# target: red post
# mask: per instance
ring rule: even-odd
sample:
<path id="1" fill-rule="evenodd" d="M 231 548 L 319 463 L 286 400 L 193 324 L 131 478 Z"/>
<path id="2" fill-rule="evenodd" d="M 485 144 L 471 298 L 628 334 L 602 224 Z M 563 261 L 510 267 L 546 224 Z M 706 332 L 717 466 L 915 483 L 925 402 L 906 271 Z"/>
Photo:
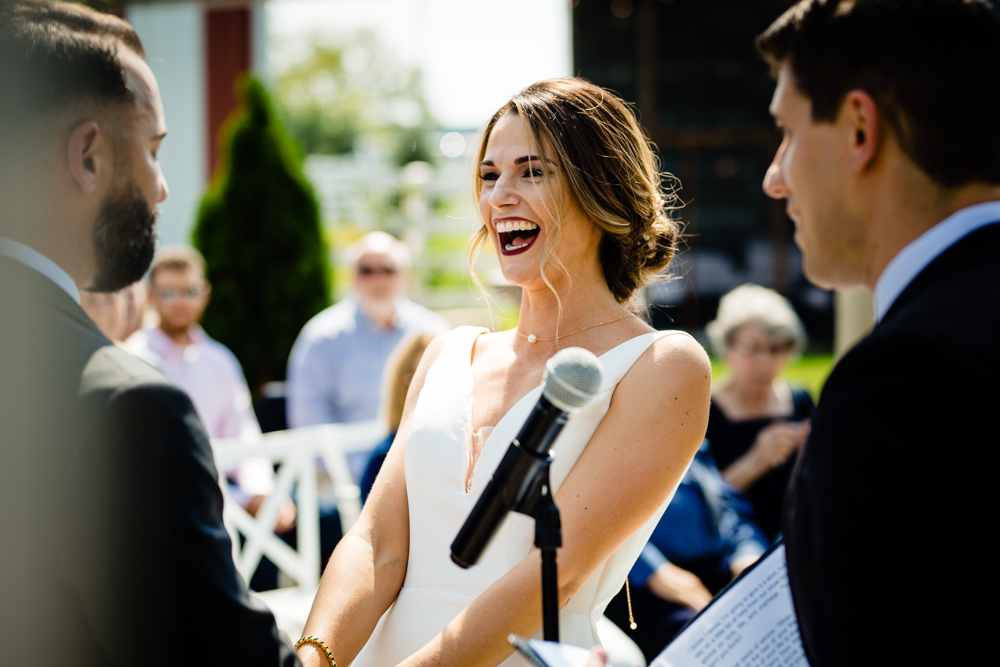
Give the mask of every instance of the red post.
<path id="1" fill-rule="evenodd" d="M 235 85 L 238 76 L 251 68 L 251 11 L 246 7 L 206 10 L 206 66 L 208 138 L 208 176 L 214 175 L 219 155 L 219 133 L 224 122 L 238 106 Z"/>

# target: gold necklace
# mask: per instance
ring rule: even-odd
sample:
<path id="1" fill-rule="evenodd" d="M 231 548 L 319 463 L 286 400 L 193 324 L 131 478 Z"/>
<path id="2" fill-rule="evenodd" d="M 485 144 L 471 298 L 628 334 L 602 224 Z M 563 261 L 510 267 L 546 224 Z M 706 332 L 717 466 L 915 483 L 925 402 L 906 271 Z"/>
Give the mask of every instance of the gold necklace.
<path id="1" fill-rule="evenodd" d="M 516 334 L 527 339 L 529 343 L 534 343 L 538 341 L 549 342 L 572 336 L 586 330 L 609 324 L 629 318 L 638 316 L 633 314 L 629 314 L 624 316 L 603 322 L 587 326 L 563 335 L 552 338 L 540 338 L 533 334 L 525 335 L 515 328 Z"/>

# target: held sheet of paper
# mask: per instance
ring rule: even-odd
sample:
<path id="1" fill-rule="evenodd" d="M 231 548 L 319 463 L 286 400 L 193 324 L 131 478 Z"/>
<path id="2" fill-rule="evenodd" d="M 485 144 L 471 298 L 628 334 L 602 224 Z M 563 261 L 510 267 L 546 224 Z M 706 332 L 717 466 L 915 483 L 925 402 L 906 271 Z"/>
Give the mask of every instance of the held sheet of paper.
<path id="1" fill-rule="evenodd" d="M 652 667 L 808 667 L 793 608 L 787 573 L 785 548 L 782 543 L 732 585 L 679 634 L 653 662 Z"/>

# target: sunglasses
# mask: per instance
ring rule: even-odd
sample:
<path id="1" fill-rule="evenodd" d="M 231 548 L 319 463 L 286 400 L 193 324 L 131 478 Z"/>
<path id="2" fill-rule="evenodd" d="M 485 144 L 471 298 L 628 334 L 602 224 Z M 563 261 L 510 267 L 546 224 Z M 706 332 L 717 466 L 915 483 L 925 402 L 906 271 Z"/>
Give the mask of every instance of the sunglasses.
<path id="1" fill-rule="evenodd" d="M 789 354 L 794 346 L 794 341 L 784 341 L 779 343 L 773 343 L 769 345 L 760 345 L 750 342 L 741 343 L 736 345 L 735 349 L 742 354 L 746 356 L 756 356 L 766 354 L 773 356 L 780 356 Z"/>
<path id="2" fill-rule="evenodd" d="M 357 275 L 367 277 L 381 275 L 386 275 L 390 276 L 397 274 L 397 269 L 393 267 L 379 266 L 369 266 L 363 265 L 357 267 Z"/>
<path id="3" fill-rule="evenodd" d="M 206 291 L 200 287 L 190 287 L 182 290 L 171 288 L 167 288 L 156 290 L 157 295 L 164 303 L 169 304 L 181 299 L 190 300 L 196 300 L 202 297 Z"/>

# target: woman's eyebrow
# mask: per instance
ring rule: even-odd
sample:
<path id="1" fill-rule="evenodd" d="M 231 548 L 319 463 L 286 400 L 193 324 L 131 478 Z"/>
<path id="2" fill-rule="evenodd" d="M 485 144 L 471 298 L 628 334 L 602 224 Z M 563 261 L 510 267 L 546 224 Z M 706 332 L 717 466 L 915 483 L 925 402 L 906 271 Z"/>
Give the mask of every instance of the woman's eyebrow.
<path id="1" fill-rule="evenodd" d="M 534 155 L 529 156 L 523 156 L 515 159 L 513 164 L 518 165 L 534 161 L 539 161 L 543 160 L 553 165 L 557 164 L 552 160 L 546 157 L 545 158 Z M 495 167 L 495 163 L 491 160 L 485 160 L 480 163 L 480 167 Z"/>
<path id="2" fill-rule="evenodd" d="M 518 158 L 514 160 L 514 165 L 519 165 L 527 162 L 544 160 L 552 164 L 556 164 L 554 161 L 546 157 L 540 157 L 536 155 L 532 155 L 528 156 L 523 156 Z"/>

